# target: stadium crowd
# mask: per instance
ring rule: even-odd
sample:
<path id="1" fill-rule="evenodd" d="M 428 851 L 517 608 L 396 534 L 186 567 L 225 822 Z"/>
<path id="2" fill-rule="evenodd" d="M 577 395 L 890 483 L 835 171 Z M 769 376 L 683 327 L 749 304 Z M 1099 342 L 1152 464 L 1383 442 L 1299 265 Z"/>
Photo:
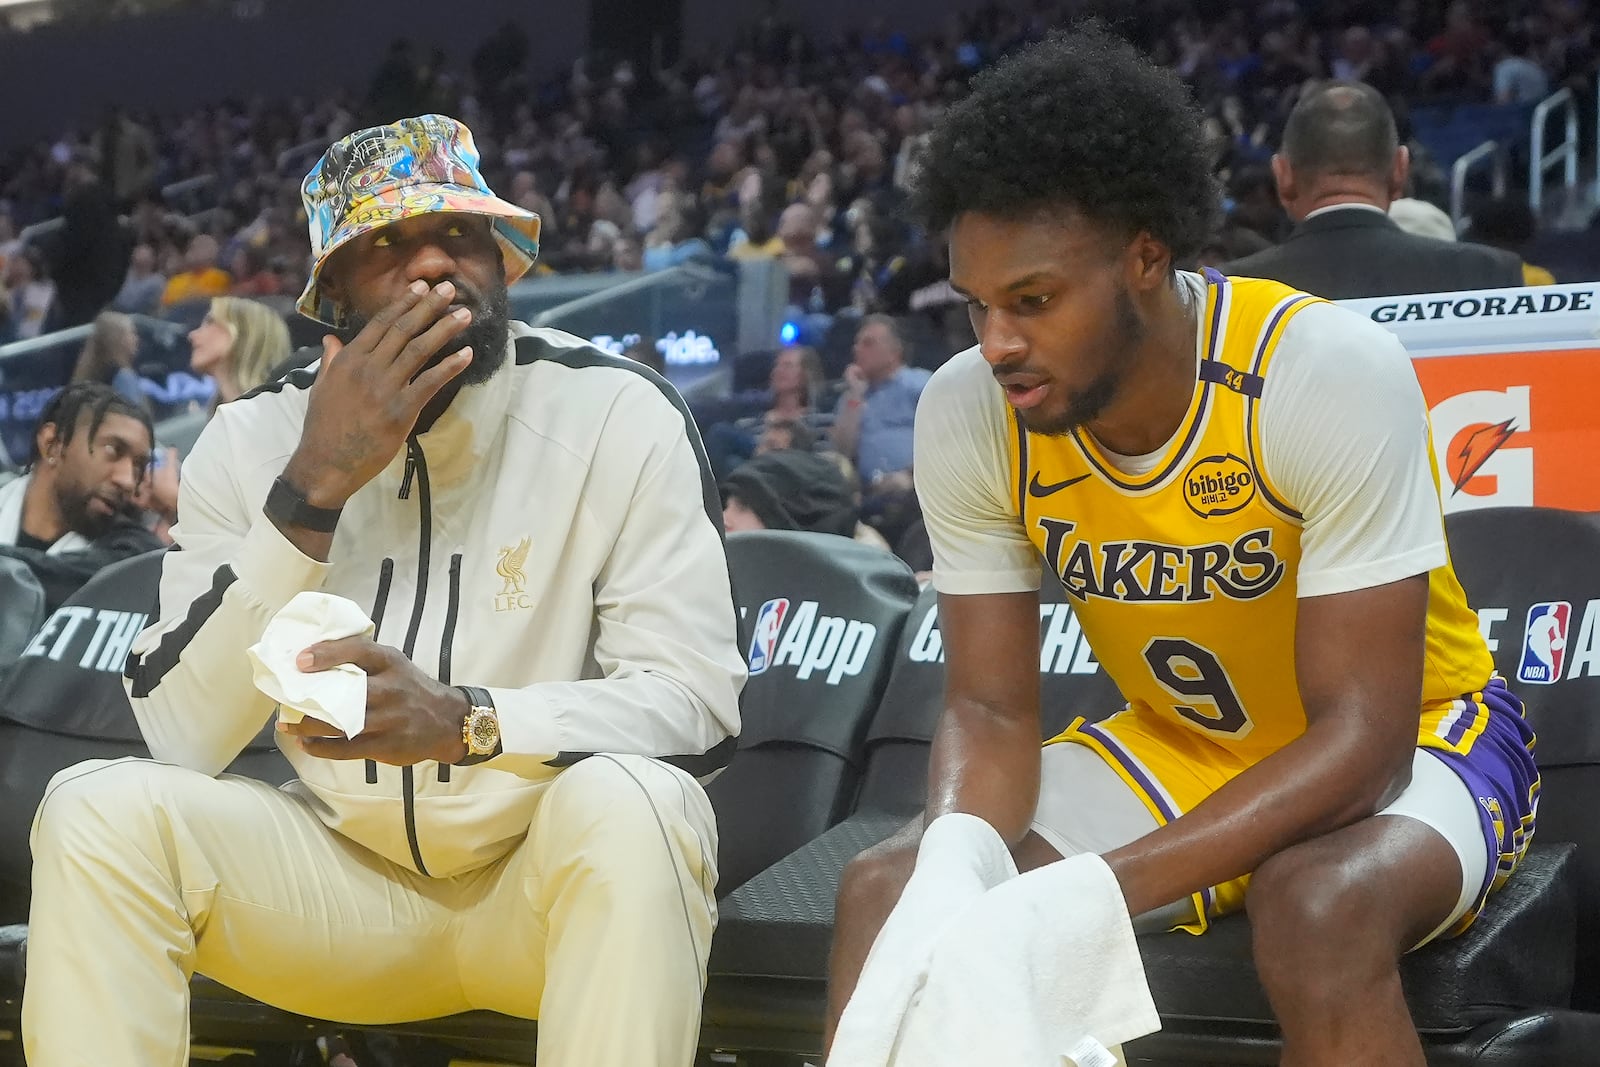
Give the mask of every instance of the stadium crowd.
<path id="1" fill-rule="evenodd" d="M 844 486 L 813 484 L 808 492 L 860 500 L 864 518 L 916 564 L 924 561 L 908 473 L 911 418 L 925 373 L 909 349 L 904 326 L 927 330 L 944 356 L 971 342 L 964 300 L 947 285 L 944 245 L 909 222 L 902 206 L 932 119 L 963 93 L 967 77 L 999 56 L 1085 14 L 1102 16 L 1183 77 L 1203 112 L 1224 202 L 1200 263 L 1216 266 L 1274 245 L 1292 230 L 1267 165 L 1306 86 L 1326 77 L 1367 82 L 1387 98 L 1404 138 L 1411 107 L 1441 101 L 1526 105 L 1565 85 L 1590 100 L 1598 56 L 1592 18 L 1584 0 L 1523 0 L 1517 3 L 1236 0 L 1224 4 L 1161 0 L 1133 5 L 1037 0 L 1020 9 L 994 4 L 931 27 L 890 28 L 878 20 L 838 41 L 814 40 L 769 14 L 751 24 L 726 53 L 647 64 L 591 53 L 555 79 L 529 69 L 525 31 L 508 23 L 460 66 L 415 40 L 397 39 L 366 87 L 329 99 L 219 101 L 178 116 L 136 115 L 114 109 L 52 140 L 18 149 L 0 164 L 0 339 L 23 339 L 113 312 L 159 314 L 172 306 L 227 296 L 267 301 L 283 312 L 306 279 L 308 253 L 299 182 L 326 144 L 363 125 L 431 111 L 456 116 L 475 132 L 490 187 L 543 217 L 539 273 L 652 270 L 703 257 L 777 258 L 789 273 L 789 315 L 809 343 L 837 320 L 862 329 L 851 371 L 828 382 L 810 351 L 801 352 L 805 389 L 781 385 L 795 362 L 782 359 L 752 404 L 706 414 L 704 428 L 719 475 L 794 438 L 839 450 Z M 1533 222 L 1508 202 L 1483 213 L 1480 240 L 1514 248 Z M 1445 176 L 1413 142 L 1410 203 L 1443 205 Z M 171 474 L 147 504 L 170 519 Z M 207 334 L 197 330 L 196 367 L 208 372 Z M 93 376 L 110 384 L 119 369 L 109 364 Z M 1441 214 L 1423 206 L 1423 226 Z"/>

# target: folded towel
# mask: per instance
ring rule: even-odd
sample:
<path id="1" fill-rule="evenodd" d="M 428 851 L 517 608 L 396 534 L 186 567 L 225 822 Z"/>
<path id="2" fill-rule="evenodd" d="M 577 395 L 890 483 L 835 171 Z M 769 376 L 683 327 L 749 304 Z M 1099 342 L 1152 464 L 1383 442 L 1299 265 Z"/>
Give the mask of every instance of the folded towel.
<path id="1" fill-rule="evenodd" d="M 856 988 L 839 1021 L 827 1062 L 830 1067 L 884 1067 L 891 1062 L 902 1022 L 924 980 L 939 937 L 965 906 L 979 898 L 990 888 L 1016 876 L 1014 860 L 998 834 L 981 818 L 954 812 L 934 820 L 924 831 L 913 876 L 873 945 Z"/>
<path id="2" fill-rule="evenodd" d="M 984 820 L 957 813 L 936 819 L 926 830 L 912 879 L 873 947 L 857 987 L 838 1025 L 828 1067 L 937 1067 L 997 1062 L 1013 1067 L 1104 1067 L 1121 1059 L 1108 1048 L 1159 1029 L 1126 906 L 1114 875 L 1099 856 L 1079 855 L 1020 876 L 1002 839 Z"/>
<path id="3" fill-rule="evenodd" d="M 279 704 L 279 719 L 293 723 L 308 715 L 333 725 L 348 737 L 355 737 L 364 727 L 366 696 L 366 673 L 350 663 L 314 673 L 301 672 L 295 661 L 302 651 L 319 642 L 373 634 L 374 626 L 359 606 L 349 599 L 319 592 L 300 592 L 271 619 L 257 644 L 247 649 L 256 688 Z"/>
<path id="4" fill-rule="evenodd" d="M 1158 1030 L 1161 1024 L 1149 991 L 1127 907 L 1114 874 L 1099 856 L 1085 853 L 1031 871 L 994 888 L 965 908 L 939 939 L 921 991 L 901 1030 L 901 1064 L 1000 1063 L 1022 1067 L 1060 1067 L 1064 1056 L 1080 1067 L 1116 1062 L 1108 1048 Z"/>

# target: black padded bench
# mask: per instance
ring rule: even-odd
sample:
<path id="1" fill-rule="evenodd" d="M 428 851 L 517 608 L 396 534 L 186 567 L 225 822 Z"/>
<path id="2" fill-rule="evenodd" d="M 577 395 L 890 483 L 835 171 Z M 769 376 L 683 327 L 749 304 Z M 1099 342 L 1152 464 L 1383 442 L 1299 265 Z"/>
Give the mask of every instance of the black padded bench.
<path id="1" fill-rule="evenodd" d="M 1591 817 L 1600 793 L 1600 671 L 1581 671 L 1574 669 L 1556 685 L 1513 685 L 1527 701 L 1545 775 L 1539 838 L 1524 865 L 1465 936 L 1412 954 L 1402 967 L 1408 998 L 1432 1063 L 1568 1067 L 1600 1060 L 1600 831 Z M 937 655 L 922 602 L 907 622 L 893 677 L 868 731 L 854 813 L 725 897 L 713 946 L 702 1042 L 703 1046 L 815 1056 L 820 1040 L 826 957 L 838 877 L 848 859 L 913 817 L 921 801 L 930 720 L 895 704 L 899 691 L 937 698 Z M 1462 513 L 1450 521 L 1453 557 L 1472 604 L 1484 613 L 1501 671 L 1515 679 L 1529 605 L 1563 600 L 1573 605 L 1569 655 L 1576 657 L 1580 616 L 1600 609 L 1600 523 L 1593 517 L 1530 508 Z M 1250 963 L 1247 920 L 1237 916 L 1218 922 L 1207 935 L 1153 934 L 1139 940 L 1165 1029 L 1127 1047 L 1130 1064 L 1276 1064 L 1281 1045 Z M 196 1041 L 283 1041 L 349 1028 L 288 1016 L 197 978 L 193 1005 Z M 1059 608 L 1041 620 L 1058 647 L 1040 677 L 1050 708 L 1097 717 L 1110 711 L 1103 675 L 1073 672 L 1086 664 L 1073 653 Z M 535 1024 L 480 1013 L 382 1030 L 432 1037 L 489 1055 L 526 1058 Z M 18 931 L 0 931 L 0 1002 L 12 1013 L 20 976 Z M 911 662 L 931 672 L 916 678 Z"/>
<path id="2" fill-rule="evenodd" d="M 753 1034 L 765 1050 L 799 1053 L 818 1052 L 836 890 L 844 865 L 859 851 L 884 839 L 907 821 L 894 813 L 870 813 L 851 817 L 723 900 L 718 935 L 713 942 L 706 1012 L 707 1044 L 747 1047 Z M 1534 848 L 1515 878 L 1491 900 L 1475 925 L 1459 939 L 1426 947 L 1406 958 L 1401 972 L 1417 1026 L 1425 1035 L 1432 1063 L 1476 1063 L 1471 1051 L 1506 1028 L 1507 1017 L 1538 1017 L 1568 1009 L 1572 984 L 1577 887 L 1573 844 L 1560 844 Z M 1276 1056 L 1275 1024 L 1251 962 L 1248 921 L 1236 914 L 1216 922 L 1205 936 L 1171 933 L 1143 935 L 1139 940 L 1153 997 L 1163 1021 L 1164 1032 L 1130 1047 L 1129 1053 L 1188 1063 L 1233 1063 L 1225 1051 L 1237 1039 L 1252 1038 Z M 1585 1032 L 1600 1040 L 1600 1016 L 1585 1016 Z"/>
<path id="3" fill-rule="evenodd" d="M 1600 1062 L 1600 1010 L 1595 966 L 1600 915 L 1600 840 L 1591 816 L 1600 794 L 1599 682 L 1585 674 L 1550 685 L 1517 684 L 1523 622 L 1532 603 L 1572 602 L 1570 647 L 1575 644 L 1581 611 L 1600 611 L 1600 524 L 1594 516 L 1534 509 L 1465 512 L 1449 522 L 1453 557 L 1472 604 L 1505 628 L 1491 631 L 1499 667 L 1521 694 L 1540 737 L 1539 753 L 1545 776 L 1538 841 L 1521 868 L 1464 936 L 1411 954 L 1401 969 L 1409 1003 L 1433 1064 Z M 925 613 L 932 607 L 926 594 L 912 613 L 895 673 L 869 734 L 867 763 L 857 813 L 726 898 L 712 951 L 706 1021 L 708 1043 L 815 1054 L 819 1042 L 834 897 L 845 862 L 917 815 L 942 680 L 926 655 L 938 642 Z M 1278 1032 L 1251 963 L 1248 921 L 1232 915 L 1199 939 L 1185 933 L 1148 935 L 1139 940 L 1164 1031 L 1129 1046 L 1129 1056 L 1148 1063 L 1231 1064 L 1277 1063 Z M 1109 694 L 1103 675 L 1063 673 L 1047 653 L 1040 678 L 1047 714 L 1103 716 Z"/>

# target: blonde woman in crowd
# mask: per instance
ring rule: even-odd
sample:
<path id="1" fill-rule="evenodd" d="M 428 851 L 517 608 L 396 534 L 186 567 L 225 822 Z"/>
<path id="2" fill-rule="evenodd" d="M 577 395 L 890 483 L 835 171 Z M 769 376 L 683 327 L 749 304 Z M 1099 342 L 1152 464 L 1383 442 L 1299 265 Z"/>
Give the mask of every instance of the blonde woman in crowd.
<path id="1" fill-rule="evenodd" d="M 238 297 L 215 297 L 202 323 L 189 334 L 191 349 L 190 367 L 193 372 L 210 378 L 216 383 L 212 403 L 205 413 L 207 420 L 219 405 L 233 401 L 267 381 L 272 370 L 291 356 L 291 341 L 282 316 L 264 304 Z M 149 479 L 144 506 L 158 516 L 157 533 L 166 538 L 166 529 L 176 521 L 179 475 L 180 450 L 173 442 L 181 437 L 191 444 L 206 420 L 197 417 L 193 427 L 158 429 L 166 447 L 160 449 Z"/>
<path id="2" fill-rule="evenodd" d="M 279 313 L 260 303 L 236 297 L 218 297 L 213 299 L 204 321 L 188 335 L 192 347 L 190 366 L 195 373 L 212 378 L 217 385 L 213 407 L 233 400 L 263 383 L 272 369 L 290 356 L 291 348 L 287 327 Z"/>

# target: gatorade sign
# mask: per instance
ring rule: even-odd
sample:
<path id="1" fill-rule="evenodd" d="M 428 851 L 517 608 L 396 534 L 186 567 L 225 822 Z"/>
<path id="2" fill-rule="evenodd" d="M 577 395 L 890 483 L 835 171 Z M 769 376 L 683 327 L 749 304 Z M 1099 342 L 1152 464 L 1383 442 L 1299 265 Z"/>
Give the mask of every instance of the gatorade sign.
<path id="1" fill-rule="evenodd" d="M 1577 510 L 1600 510 L 1600 479 L 1593 474 L 1589 459 L 1600 451 L 1600 325 L 1600 298 L 1595 283 L 1348 301 L 1342 305 L 1366 315 L 1394 333 L 1408 349 L 1429 408 L 1442 501 L 1446 513 L 1487 507 L 1538 506 Z"/>

